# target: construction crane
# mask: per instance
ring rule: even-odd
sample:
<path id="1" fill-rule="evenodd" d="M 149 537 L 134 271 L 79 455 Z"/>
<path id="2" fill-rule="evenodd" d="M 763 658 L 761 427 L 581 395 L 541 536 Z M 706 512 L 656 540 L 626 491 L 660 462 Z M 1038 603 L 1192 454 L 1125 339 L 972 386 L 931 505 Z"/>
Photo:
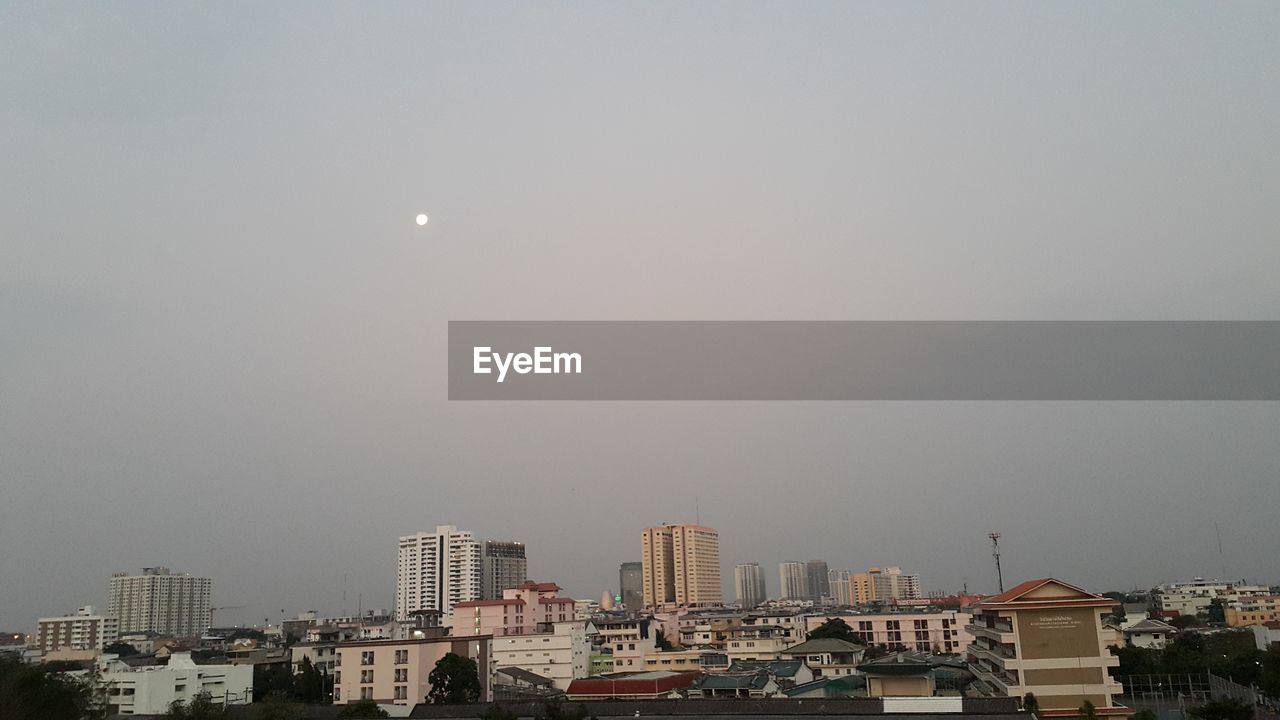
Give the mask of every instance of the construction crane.
<path id="1" fill-rule="evenodd" d="M 215 611 L 228 610 L 244 609 L 249 606 L 240 605 L 242 606 L 228 606 L 210 607 L 210 626 L 211 628 L 216 626 L 214 622 L 214 615 Z"/>
<path id="2" fill-rule="evenodd" d="M 1004 593 L 999 545 L 999 540 L 1001 536 L 999 532 L 992 532 L 987 536 L 991 539 L 993 549 L 992 554 L 995 561 L 997 571 L 999 592 Z"/>

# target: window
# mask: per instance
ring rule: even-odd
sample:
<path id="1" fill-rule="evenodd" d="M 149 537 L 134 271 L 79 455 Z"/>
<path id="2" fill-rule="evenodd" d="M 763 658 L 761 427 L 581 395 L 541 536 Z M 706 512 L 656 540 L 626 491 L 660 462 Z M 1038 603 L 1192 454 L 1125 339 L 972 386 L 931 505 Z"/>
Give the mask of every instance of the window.
<path id="1" fill-rule="evenodd" d="M 394 686 L 394 699 L 398 700 L 402 700 L 407 699 L 407 686 Z"/>
<path id="2" fill-rule="evenodd" d="M 360 699 L 365 700 L 373 700 L 373 689 L 368 687 L 362 687 L 360 690 Z"/>
<path id="3" fill-rule="evenodd" d="M 335 701 L 341 700 L 341 688 L 335 685 L 333 692 L 333 697 Z"/>
<path id="4" fill-rule="evenodd" d="M 407 668 L 396 668 L 394 676 L 394 682 L 401 683 L 408 682 L 408 672 Z"/>
<path id="5" fill-rule="evenodd" d="M 361 665 L 374 665 L 374 651 L 363 651 L 361 654 Z"/>
<path id="6" fill-rule="evenodd" d="M 361 678 L 360 682 L 363 684 L 373 683 L 374 671 L 372 670 L 363 670 L 361 673 Z"/>
<path id="7" fill-rule="evenodd" d="M 408 652 L 407 648 L 402 650 L 396 650 L 395 659 L 395 664 L 408 664 Z"/>

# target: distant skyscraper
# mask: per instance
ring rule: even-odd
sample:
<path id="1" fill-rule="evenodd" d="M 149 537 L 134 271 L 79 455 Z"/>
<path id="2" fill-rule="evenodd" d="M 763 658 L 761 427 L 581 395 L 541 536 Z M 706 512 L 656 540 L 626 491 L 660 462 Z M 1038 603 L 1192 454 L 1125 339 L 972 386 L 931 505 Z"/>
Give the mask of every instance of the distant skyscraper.
<path id="1" fill-rule="evenodd" d="M 678 524 L 645 529 L 642 533 L 642 558 L 644 603 L 647 608 L 673 605 L 686 607 L 716 606 L 723 602 L 720 567 L 718 532 L 711 528 L 692 524 Z"/>
<path id="2" fill-rule="evenodd" d="M 807 587 L 806 566 L 804 562 L 788 561 L 779 564 L 780 580 L 780 598 L 786 600 L 800 600 L 807 599 Z"/>
<path id="3" fill-rule="evenodd" d="M 504 590 L 518 587 L 528 580 L 527 573 L 527 563 L 525 547 L 522 542 L 487 540 L 483 543 L 481 560 L 482 574 L 481 599 L 502 599 Z"/>
<path id="4" fill-rule="evenodd" d="M 480 599 L 482 588 L 481 544 L 476 541 L 472 533 L 458 530 L 455 526 L 445 525 L 436 527 L 435 532 L 420 532 L 399 538 L 396 603 L 396 620 L 408 622 L 411 613 L 420 610 L 433 610 L 441 612 L 446 619 L 446 624 L 451 624 L 453 604 Z"/>
<path id="5" fill-rule="evenodd" d="M 807 598 L 817 601 L 830 596 L 828 580 L 828 566 L 825 561 L 817 560 L 810 560 L 806 565 L 806 578 Z"/>
<path id="6" fill-rule="evenodd" d="M 859 604 L 875 602 L 888 604 L 897 599 L 916 599 L 921 597 L 919 575 L 904 575 L 900 567 L 892 566 L 885 568 L 871 568 L 865 573 L 856 574 L 852 580 L 855 602 Z"/>
<path id="7" fill-rule="evenodd" d="M 746 609 L 755 608 L 761 604 L 767 599 L 763 574 L 760 566 L 756 563 L 739 564 L 735 568 L 735 580 L 736 598 L 739 605 Z"/>
<path id="8" fill-rule="evenodd" d="M 211 579 L 173 573 L 166 567 L 143 568 L 143 575 L 114 574 L 110 581 L 108 615 L 118 619 L 119 633 L 151 632 L 179 637 L 201 635 L 211 624 L 210 601 Z"/>
<path id="9" fill-rule="evenodd" d="M 644 586 L 643 579 L 644 575 L 642 562 L 625 562 L 620 565 L 619 574 L 619 593 L 627 611 L 636 612 L 644 608 Z"/>
<path id="10" fill-rule="evenodd" d="M 844 606 L 853 604 L 853 600 L 852 589 L 850 581 L 850 572 L 846 570 L 830 570 L 828 573 L 828 584 L 831 594 L 830 596 L 836 605 Z"/>

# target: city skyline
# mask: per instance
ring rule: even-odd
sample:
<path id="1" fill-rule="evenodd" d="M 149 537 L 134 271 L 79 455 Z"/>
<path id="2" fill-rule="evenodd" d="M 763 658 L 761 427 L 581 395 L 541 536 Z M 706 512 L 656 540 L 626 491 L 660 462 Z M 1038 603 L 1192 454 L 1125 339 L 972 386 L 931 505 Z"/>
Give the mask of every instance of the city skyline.
<path id="1" fill-rule="evenodd" d="M 1280 203 L 1279 4 L 841 3 L 640 3 L 498 6 L 470 3 L 196 5 L 13 3 L 0 5 L 0 158 L 0 361 L 0 629 L 32 630 L 38 618 L 89 604 L 104 607 L 109 573 L 161 564 L 212 579 L 217 623 L 258 623 L 297 611 L 395 607 L 395 537 L 443 522 L 528 545 L 528 577 L 554 579 L 575 597 L 597 598 L 637 554 L 637 530 L 675 520 L 715 526 L 721 537 L 721 593 L 738 563 L 759 562 L 772 592 L 779 561 L 821 558 L 837 569 L 896 563 L 936 589 L 996 590 L 986 533 L 1000 531 L 1006 584 L 1049 573 L 1092 588 L 1117 589 L 1198 577 L 1280 578 L 1274 511 L 1280 503 L 1280 402 L 472 402 L 448 400 L 448 322 L 467 320 L 1280 320 Z"/>

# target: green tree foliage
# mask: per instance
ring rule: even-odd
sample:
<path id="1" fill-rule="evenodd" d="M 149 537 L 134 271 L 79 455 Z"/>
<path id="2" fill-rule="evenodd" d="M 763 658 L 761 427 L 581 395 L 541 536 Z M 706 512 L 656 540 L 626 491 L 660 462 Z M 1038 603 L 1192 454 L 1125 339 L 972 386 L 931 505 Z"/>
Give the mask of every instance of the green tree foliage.
<path id="1" fill-rule="evenodd" d="M 587 716 L 586 708 L 579 706 L 567 706 L 557 701 L 547 701 L 544 705 L 543 712 L 538 716 L 538 720 L 586 720 Z"/>
<path id="2" fill-rule="evenodd" d="M 253 670 L 253 702 L 263 702 L 269 699 L 282 701 L 294 699 L 294 676 L 289 664 L 285 662 L 255 664 Z"/>
<path id="3" fill-rule="evenodd" d="M 388 713 L 382 709 L 373 700 L 360 700 L 360 701 L 343 706 L 342 710 L 335 716 L 343 720 L 352 719 L 383 718 L 389 717 Z"/>
<path id="4" fill-rule="evenodd" d="M 107 653 L 115 654 L 123 658 L 139 654 L 139 652 L 135 647 L 128 643 L 122 642 L 116 642 L 106 646 L 103 651 Z"/>
<path id="5" fill-rule="evenodd" d="M 1141 709 L 1130 716 L 1128 720 L 1158 720 L 1156 715 L 1151 709 Z"/>
<path id="6" fill-rule="evenodd" d="M 296 704 L 273 700 L 269 700 L 265 702 L 253 704 L 253 712 L 252 717 L 256 720 L 304 720 L 305 714 L 302 707 Z"/>
<path id="7" fill-rule="evenodd" d="M 1216 598 L 1211 599 L 1207 612 L 1207 621 L 1212 624 L 1225 625 L 1226 621 L 1225 612 L 1225 604 L 1222 598 Z"/>
<path id="8" fill-rule="evenodd" d="M 293 677 L 293 698 L 300 702 L 313 704 L 327 702 L 326 679 L 311 662 L 309 658 L 304 657 L 299 666 L 299 670 Z"/>
<path id="9" fill-rule="evenodd" d="M 187 702 L 176 700 L 170 704 L 168 712 L 161 716 L 167 720 L 220 720 L 226 717 L 226 711 L 220 703 L 215 703 L 209 694 L 203 692 L 196 695 L 191 701 Z"/>
<path id="10" fill-rule="evenodd" d="M 1188 715 L 1199 720 L 1251 720 L 1254 716 L 1253 708 L 1247 704 L 1231 698 L 1225 698 L 1209 702 L 1203 705 L 1188 709 Z"/>
<path id="11" fill-rule="evenodd" d="M 427 697 L 428 702 L 439 704 L 456 704 L 471 703 L 479 701 L 482 689 L 475 660 L 452 653 L 448 653 L 438 661 L 428 678 L 431 688 Z"/>
<path id="12" fill-rule="evenodd" d="M 0 717 L 4 720 L 100 720 L 106 717 L 106 708 L 91 682 L 66 675 L 50 664 L 40 665 L 28 665 L 10 657 L 0 657 Z"/>
<path id="13" fill-rule="evenodd" d="M 1078 717 L 1082 720 L 1097 720 L 1098 716 L 1094 704 L 1090 701 L 1086 700 L 1078 709 Z"/>
<path id="14" fill-rule="evenodd" d="M 1192 615 L 1180 615 L 1168 621 L 1170 625 L 1181 630 L 1199 626 L 1200 622 L 1196 616 Z"/>
<path id="15" fill-rule="evenodd" d="M 1039 707 L 1038 700 L 1033 693 L 1027 692 L 1022 699 L 1022 704 L 1024 711 L 1031 713 L 1039 713 Z"/>
<path id="16" fill-rule="evenodd" d="M 672 643 L 665 636 L 661 628 L 655 632 L 655 647 L 660 651 L 669 651 L 673 649 Z"/>
<path id="17" fill-rule="evenodd" d="M 808 639 L 834 638 L 851 642 L 858 642 L 858 639 L 851 627 L 842 618 L 834 618 L 828 620 L 816 628 L 808 634 Z"/>

